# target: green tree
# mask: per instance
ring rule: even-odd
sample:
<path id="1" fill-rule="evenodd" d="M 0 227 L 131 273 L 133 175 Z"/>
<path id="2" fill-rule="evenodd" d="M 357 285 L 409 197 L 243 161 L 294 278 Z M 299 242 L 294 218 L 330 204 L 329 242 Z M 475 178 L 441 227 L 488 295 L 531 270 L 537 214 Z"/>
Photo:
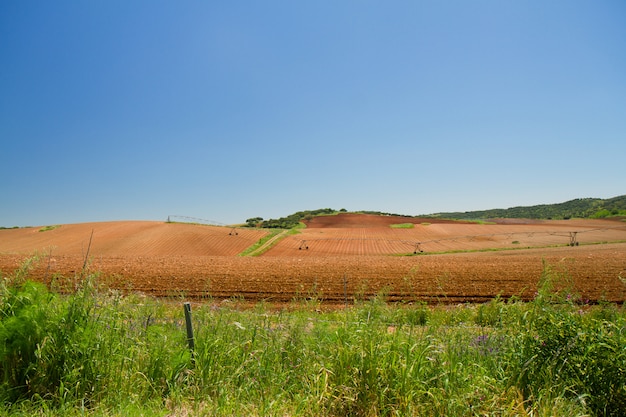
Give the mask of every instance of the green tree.
<path id="1" fill-rule="evenodd" d="M 254 217 L 246 220 L 246 226 L 249 227 L 257 227 L 263 222 L 263 218 L 261 217 Z"/>

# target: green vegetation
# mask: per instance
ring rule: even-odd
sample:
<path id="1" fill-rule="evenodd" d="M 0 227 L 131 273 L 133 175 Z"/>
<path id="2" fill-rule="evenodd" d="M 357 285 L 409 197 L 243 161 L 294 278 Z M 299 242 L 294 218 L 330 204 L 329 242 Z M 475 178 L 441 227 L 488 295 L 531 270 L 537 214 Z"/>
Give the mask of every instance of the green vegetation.
<path id="1" fill-rule="evenodd" d="M 399 224 L 391 224 L 390 227 L 396 229 L 409 229 L 414 228 L 414 224 L 412 223 L 403 223 Z"/>
<path id="2" fill-rule="evenodd" d="M 545 265 L 533 302 L 497 299 L 484 304 L 450 307 L 419 304 L 388 304 L 383 294 L 370 300 L 359 300 L 346 309 L 322 311 L 314 297 L 295 301 L 288 308 L 277 310 L 261 304 L 251 309 L 237 308 L 237 300 L 218 304 L 208 299 L 194 305 L 195 355 L 188 351 L 181 299 L 161 301 L 136 295 L 123 296 L 100 286 L 97 274 L 55 281 L 53 288 L 69 284 L 78 289 L 70 295 L 60 295 L 28 279 L 30 262 L 0 283 L 0 416 L 46 416 L 207 415 L 374 416 L 410 415 L 587 416 L 621 416 L 626 414 L 626 314 L 622 306 L 610 304 L 587 306 L 576 293 L 568 276 Z"/>
<path id="3" fill-rule="evenodd" d="M 265 236 L 253 245 L 248 248 L 237 256 L 259 256 L 266 252 L 280 242 L 283 238 L 300 233 L 300 230 L 306 226 L 302 222 L 300 224 L 290 229 L 273 229 Z"/>
<path id="4" fill-rule="evenodd" d="M 461 220 L 463 221 L 477 224 L 484 225 L 493 225 L 497 224 L 496 222 L 483 220 L 484 219 L 471 219 L 473 220 L 468 219 L 466 220 Z M 460 220 L 462 219 L 457 219 Z"/>
<path id="5" fill-rule="evenodd" d="M 358 211 L 353 213 L 370 214 L 385 216 L 416 217 L 429 217 L 475 221 L 480 223 L 491 224 L 484 219 L 507 218 L 550 219 L 592 218 L 626 217 L 626 195 L 608 199 L 584 198 L 571 200 L 564 203 L 514 207 L 506 209 L 493 209 L 481 211 L 459 212 L 445 212 L 421 216 L 414 216 L 376 211 Z M 260 217 L 251 218 L 246 220 L 246 227 L 279 228 L 288 229 L 296 226 L 303 220 L 309 220 L 316 216 L 323 215 L 330 215 L 348 211 L 342 209 L 338 211 L 328 208 L 324 209 L 302 211 L 277 219 L 264 220 Z"/>
<path id="6" fill-rule="evenodd" d="M 432 216 L 444 218 L 448 218 L 468 220 L 478 219 L 501 218 L 555 219 L 586 218 L 602 218 L 620 216 L 626 216 L 626 195 L 608 199 L 586 198 L 576 199 L 562 203 L 556 204 L 549 204 L 520 207 L 514 207 L 506 209 L 494 209 L 482 211 L 438 213 Z"/>
<path id="7" fill-rule="evenodd" d="M 245 220 L 248 227 L 276 228 L 285 229 L 290 229 L 299 225 L 304 220 L 309 220 L 316 216 L 325 215 L 331 215 L 346 211 L 344 208 L 338 211 L 328 208 L 323 209 L 300 211 L 288 216 L 277 219 L 273 219 L 265 220 L 261 217 L 256 217 Z"/>
<path id="8" fill-rule="evenodd" d="M 260 248 L 267 244 L 270 240 L 274 238 L 285 231 L 277 229 L 278 230 L 273 230 L 269 232 L 255 243 L 239 254 L 238 256 L 249 256 L 254 253 L 260 254 L 258 252 Z M 272 246 L 270 246 L 266 249 L 268 249 Z"/>
<path id="9" fill-rule="evenodd" d="M 261 227 L 262 221 L 263 223 L 263 218 L 261 217 L 253 217 L 255 218 L 250 218 L 246 220 L 246 227 Z"/>
<path id="10" fill-rule="evenodd" d="M 45 226 L 39 229 L 39 232 L 43 232 L 53 230 L 58 228 L 62 226 L 60 225 L 48 225 L 50 226 Z"/>

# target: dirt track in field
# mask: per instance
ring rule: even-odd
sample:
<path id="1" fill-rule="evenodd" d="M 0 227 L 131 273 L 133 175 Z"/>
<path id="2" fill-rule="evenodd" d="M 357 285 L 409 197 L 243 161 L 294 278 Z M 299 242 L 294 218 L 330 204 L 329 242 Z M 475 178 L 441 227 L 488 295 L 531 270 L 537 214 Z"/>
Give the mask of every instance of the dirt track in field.
<path id="1" fill-rule="evenodd" d="M 219 298 L 242 297 L 249 301 L 283 302 L 315 296 L 329 303 L 342 303 L 384 291 L 390 299 L 447 302 L 484 301 L 497 295 L 529 298 L 534 295 L 544 262 L 568 280 L 584 299 L 626 301 L 626 289 L 619 276 L 626 278 L 626 242 L 626 223 L 618 221 L 598 220 L 539 221 L 508 221 L 495 224 L 478 224 L 386 216 L 344 214 L 314 218 L 300 234 L 288 236 L 259 257 L 236 256 L 264 236 L 265 230 L 156 222 L 112 222 L 63 225 L 55 229 L 41 232 L 39 228 L 0 230 L 0 270 L 7 274 L 16 269 L 25 258 L 37 251 L 42 255 L 31 276 L 49 284 L 62 281 L 57 276 L 71 277 L 80 273 L 88 252 L 88 269 L 99 272 L 109 286 L 126 291 L 136 291 L 157 296 L 178 295 Z M 501 249 L 497 251 L 453 253 L 436 253 L 442 251 Z M 389 225 L 415 223 L 411 228 L 393 228 Z M 425 251 L 417 256 L 397 256 L 417 251 Z M 578 246 L 566 246 L 573 239 Z"/>

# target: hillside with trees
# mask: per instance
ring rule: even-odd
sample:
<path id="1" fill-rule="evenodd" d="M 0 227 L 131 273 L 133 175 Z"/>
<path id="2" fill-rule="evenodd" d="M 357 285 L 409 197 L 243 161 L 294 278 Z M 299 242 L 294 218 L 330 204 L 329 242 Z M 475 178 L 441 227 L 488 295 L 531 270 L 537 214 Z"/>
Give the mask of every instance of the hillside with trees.
<path id="1" fill-rule="evenodd" d="M 504 209 L 493 209 L 481 211 L 457 212 L 446 212 L 433 214 L 432 216 L 446 218 L 465 220 L 500 218 L 556 219 L 585 218 L 602 218 L 618 216 L 626 216 L 626 195 L 608 199 L 588 198 L 576 199 L 561 203 L 553 204 L 546 204 L 530 206 L 521 206 Z"/>
<path id="2" fill-rule="evenodd" d="M 246 220 L 246 226 L 250 227 L 271 228 L 289 229 L 298 226 L 302 220 L 308 220 L 316 216 L 323 215 L 330 215 L 342 212 L 346 212 L 346 210 L 342 209 L 338 211 L 330 208 L 323 208 L 323 209 L 300 211 L 285 217 L 282 217 L 278 219 L 271 219 L 265 220 L 261 217 L 250 218 Z"/>
<path id="3" fill-rule="evenodd" d="M 529 206 L 521 206 L 504 209 L 493 209 L 481 211 L 455 212 L 445 212 L 426 215 L 413 216 L 407 215 L 386 213 L 375 211 L 358 211 L 354 213 L 385 215 L 391 215 L 407 217 L 435 217 L 444 219 L 473 220 L 500 218 L 554 219 L 587 218 L 602 218 L 622 216 L 626 217 L 626 195 L 608 199 L 588 198 L 580 198 L 561 203 Z M 300 211 L 278 219 L 270 219 L 266 220 L 261 217 L 254 217 L 246 220 L 246 227 L 272 228 L 289 229 L 297 226 L 304 220 L 309 220 L 314 217 L 322 215 L 330 215 L 347 212 L 346 209 L 336 210 L 329 208 Z"/>

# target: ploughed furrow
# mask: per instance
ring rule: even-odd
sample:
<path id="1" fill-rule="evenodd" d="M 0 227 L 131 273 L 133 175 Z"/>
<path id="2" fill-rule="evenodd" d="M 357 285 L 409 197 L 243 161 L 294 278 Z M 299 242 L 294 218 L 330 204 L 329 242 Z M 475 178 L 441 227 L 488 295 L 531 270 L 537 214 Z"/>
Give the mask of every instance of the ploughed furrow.
<path id="1" fill-rule="evenodd" d="M 158 296 L 174 296 L 223 298 L 242 297 L 251 302 L 262 300 L 285 302 L 295 299 L 316 298 L 330 303 L 343 302 L 384 293 L 391 300 L 424 300 L 438 302 L 476 301 L 497 296 L 529 298 L 535 294 L 544 265 L 548 265 L 559 276 L 563 276 L 584 299 L 622 301 L 626 298 L 626 290 L 619 277 L 626 277 L 626 243 L 507 251 L 413 256 L 402 257 L 392 256 L 263 257 L 182 256 L 92 257 L 87 264 L 88 271 L 98 272 L 99 280 L 104 286 L 122 291 L 135 291 Z M 71 289 L 81 275 L 83 256 L 54 255 L 41 257 L 30 276 L 53 287 Z M 2 255 L 0 259 L 0 271 L 7 275 L 20 266 L 26 255 Z"/>
<path id="2" fill-rule="evenodd" d="M 246 257 L 236 256 L 268 234 L 267 230 L 158 222 L 110 222 L 67 225 L 51 228 L 32 228 L 0 230 L 0 272 L 6 277 L 36 251 L 42 255 L 29 276 L 62 291 L 72 291 L 86 272 L 96 272 L 102 286 L 126 292 L 140 292 L 157 296 L 172 296 L 224 298 L 239 297 L 253 302 L 263 300 L 282 302 L 298 299 L 314 298 L 330 303 L 342 303 L 383 293 L 391 300 L 449 302 L 478 301 L 498 296 L 533 297 L 545 264 L 586 300 L 626 301 L 626 289 L 620 278 L 626 278 L 626 242 L 626 225 L 623 221 L 593 220 L 506 222 L 484 224 L 416 219 L 351 215 L 312 222 L 298 234 L 286 236 L 260 256 Z M 466 252 L 485 249 L 517 249 L 485 252 Z M 378 226 L 369 228 L 366 221 L 375 221 Z M 417 252 L 420 256 L 393 256 Z M 607 244 L 589 244 L 596 242 L 614 242 Z"/>

